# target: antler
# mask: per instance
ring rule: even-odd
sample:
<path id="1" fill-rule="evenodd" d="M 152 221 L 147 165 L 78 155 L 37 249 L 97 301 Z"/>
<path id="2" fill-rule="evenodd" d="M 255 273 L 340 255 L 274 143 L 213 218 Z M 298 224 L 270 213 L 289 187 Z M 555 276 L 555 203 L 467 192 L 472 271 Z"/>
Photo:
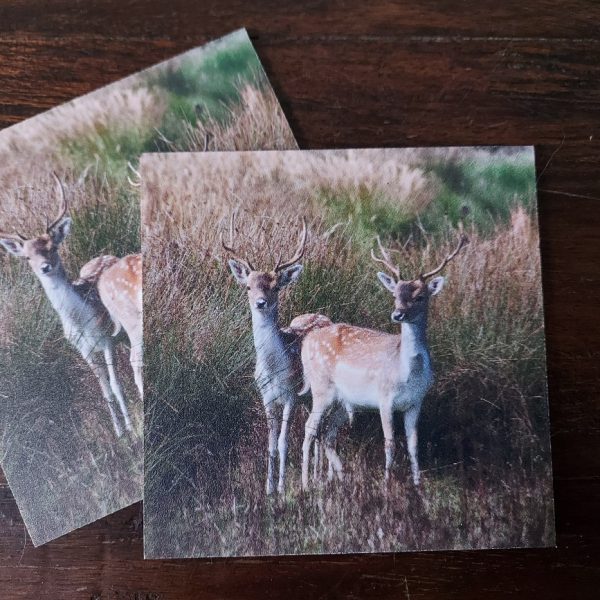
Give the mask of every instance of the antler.
<path id="1" fill-rule="evenodd" d="M 381 258 L 378 258 L 372 248 L 371 250 L 371 258 L 376 262 L 383 264 L 390 272 L 394 274 L 397 279 L 401 279 L 400 271 L 398 266 L 394 264 L 387 250 L 382 246 L 381 240 L 378 235 L 376 238 L 381 255 Z"/>
<path id="2" fill-rule="evenodd" d="M 134 176 L 135 180 L 131 179 L 128 174 L 127 176 L 127 180 L 132 187 L 141 187 L 141 176 L 140 172 L 136 169 L 135 168 L 130 161 L 128 161 L 127 166 Z"/>
<path id="3" fill-rule="evenodd" d="M 468 237 L 463 232 L 460 235 L 458 244 L 454 251 L 446 256 L 442 262 L 438 267 L 431 271 L 420 275 L 420 279 L 425 279 L 430 277 L 436 274 L 442 270 L 460 251 L 465 245 L 469 243 Z"/>
<path id="4" fill-rule="evenodd" d="M 63 185 L 61 181 L 55 172 L 51 172 L 53 177 L 57 183 L 58 187 L 59 195 L 61 203 L 58 216 L 55 219 L 51 224 L 47 226 L 46 231 L 49 235 L 52 230 L 64 217 L 68 210 L 68 206 Z"/>
<path id="5" fill-rule="evenodd" d="M 275 267 L 273 271 L 278 272 L 291 266 L 300 261 L 304 254 L 306 246 L 307 236 L 307 228 L 306 219 L 303 215 L 302 220 L 302 233 L 301 231 L 298 247 L 293 257 L 290 259 L 282 263 L 280 254 Z"/>
<path id="6" fill-rule="evenodd" d="M 226 244 L 223 238 L 223 232 L 220 237 L 223 249 L 230 253 L 234 259 L 238 261 L 244 265 L 249 271 L 254 271 L 256 270 L 252 264 L 247 260 L 241 257 L 233 247 L 234 233 L 234 223 L 237 211 L 233 211 L 231 215 L 230 221 L 229 234 L 229 245 Z"/>
<path id="7" fill-rule="evenodd" d="M 11 239 L 19 241 L 25 241 L 28 239 L 27 238 L 18 232 L 10 233 L 0 230 L 0 238 L 7 239 Z"/>

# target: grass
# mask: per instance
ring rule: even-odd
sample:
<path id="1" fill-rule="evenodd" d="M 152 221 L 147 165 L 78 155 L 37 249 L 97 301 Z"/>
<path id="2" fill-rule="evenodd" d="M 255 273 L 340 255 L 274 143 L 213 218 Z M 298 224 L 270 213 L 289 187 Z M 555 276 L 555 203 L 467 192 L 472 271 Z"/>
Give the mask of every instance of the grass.
<path id="1" fill-rule="evenodd" d="M 166 138 L 173 139 L 179 137 L 182 123 L 190 123 L 193 127 L 199 122 L 212 120 L 226 126 L 232 122 L 230 110 L 241 103 L 241 90 L 248 86 L 255 88 L 261 91 L 269 86 L 257 55 L 245 36 L 238 36 L 226 44 L 213 44 L 210 52 L 205 53 L 203 60 L 198 60 L 194 57 L 184 57 L 180 62 L 169 65 L 165 68 L 150 74 L 147 78 L 147 83 L 151 90 L 158 91 L 159 95 L 166 97 L 169 109 L 165 114 L 160 128 Z"/>
<path id="2" fill-rule="evenodd" d="M 123 347 L 118 353 L 118 366 L 135 429 L 132 435 L 116 440 L 108 410 L 94 378 L 75 350 L 65 343 L 59 321 L 26 265 L 6 265 L 8 259 L 2 256 L 3 268 L 0 272 L 3 329 L 0 350 L 0 380 L 2 384 L 2 465 L 34 542 L 40 543 L 58 536 L 104 514 L 109 514 L 139 498 L 142 481 L 141 455 L 142 445 L 142 408 L 131 380 L 127 353 Z M 40 513 L 40 501 L 45 508 Z"/>
<path id="3" fill-rule="evenodd" d="M 65 341 L 59 320 L 43 293 L 39 283 L 26 263 L 4 254 L 0 257 L 0 380 L 2 384 L 0 455 L 3 468 L 32 538 L 37 545 L 141 499 L 142 481 L 142 406 L 132 379 L 127 348 L 122 343 L 119 347 L 117 368 L 134 425 L 134 432 L 116 440 L 106 403 L 101 396 L 97 381 L 77 351 Z M 139 213 L 124 194 L 112 189 L 102 180 L 89 176 L 84 183 L 67 181 L 70 198 L 75 207 L 72 233 L 61 252 L 66 267 L 73 277 L 87 259 L 102 253 L 122 255 L 138 248 Z M 26 206 L 48 206 L 47 214 L 53 215 L 52 205 L 56 200 L 41 186 L 22 191 L 27 202 L 15 207 L 17 213 Z M 43 215 L 37 223 L 30 223 L 25 231 L 42 230 Z"/>
<path id="4" fill-rule="evenodd" d="M 219 141 L 221 137 L 235 141 L 239 149 L 266 148 L 296 148 L 295 141 L 258 58 L 245 31 L 239 31 L 217 41 L 195 49 L 115 83 L 99 91 L 77 99 L 3 131 L 0 139 L 1 177 L 7 189 L 16 190 L 38 182 L 39 164 L 45 164 L 48 170 L 69 171 L 81 178 L 91 171 L 125 188 L 129 175 L 128 162 L 136 166 L 141 153 L 190 148 L 190 132 L 210 126 L 214 139 L 210 149 L 229 149 Z"/>
<path id="5" fill-rule="evenodd" d="M 143 161 L 145 188 L 142 219 L 146 234 L 145 331 L 147 342 L 145 528 L 146 554 L 163 557 L 531 546 L 553 544 L 553 514 L 538 236 L 531 155 L 521 151 L 463 150 L 450 152 L 396 151 L 349 151 L 222 156 L 154 156 Z M 304 312 L 323 312 L 333 319 L 397 333 L 389 317 L 394 300 L 377 282 L 369 252 L 377 233 L 394 250 L 406 278 L 439 263 L 456 244 L 458 223 L 443 215 L 446 190 L 458 185 L 439 168 L 442 161 L 458 180 L 471 182 L 461 197 L 466 206 L 476 206 L 489 178 L 489 208 L 462 212 L 462 223 L 471 243 L 445 271 L 447 284 L 430 308 L 429 340 L 437 378 L 426 399 L 419 425 L 419 450 L 424 483 L 420 494 L 411 486 L 400 415 L 396 416 L 399 445 L 392 489 L 383 494 L 383 442 L 378 414 L 363 413 L 340 436 L 340 451 L 348 477 L 341 485 L 322 482 L 309 494 L 300 493 L 299 470 L 306 406 L 298 408 L 291 430 L 288 492 L 281 498 L 265 498 L 266 419 L 252 376 L 254 357 L 247 299 L 230 274 L 218 239 L 232 209 L 238 207 L 237 244 L 240 253 L 267 270 L 280 251 L 290 252 L 296 241 L 300 214 L 307 217 L 310 235 L 301 278 L 280 299 L 281 324 Z"/>
<path id="6" fill-rule="evenodd" d="M 264 496 L 262 480 L 254 478 L 260 474 L 244 461 L 242 469 L 227 473 L 227 485 L 218 502 L 203 500 L 202 489 L 193 489 L 194 498 L 177 495 L 175 503 L 164 513 L 164 505 L 149 504 L 144 511 L 160 509 L 162 532 L 151 530 L 147 542 L 156 548 L 155 557 L 169 557 L 183 552 L 193 556 L 215 555 L 228 556 L 291 554 L 321 554 L 483 548 L 506 548 L 540 544 L 553 538 L 553 520 L 551 511 L 540 511 L 552 489 L 547 487 L 547 477 L 541 476 L 532 480 L 526 470 L 510 473 L 500 482 L 492 478 L 477 477 L 477 482 L 469 483 L 469 474 L 457 466 L 427 473 L 419 493 L 408 483 L 407 469 L 397 469 L 396 477 L 386 492 L 380 473 L 373 473 L 368 464 L 381 457 L 367 455 L 360 446 L 346 449 L 358 457 L 346 461 L 348 475 L 342 485 L 323 484 L 308 494 L 299 493 L 299 480 L 292 474 L 290 488 L 284 497 L 268 498 Z M 291 474 L 299 470 L 298 460 L 290 465 Z M 243 458 L 252 450 L 244 447 Z M 199 457 L 188 456 L 189 461 Z"/>
<path id="7" fill-rule="evenodd" d="M 436 175 L 441 184 L 436 203 L 420 217 L 424 227 L 434 231 L 440 229 L 444 222 L 448 222 L 455 226 L 461 219 L 476 223 L 480 231 L 491 232 L 499 222 L 507 223 L 510 218 L 511 213 L 516 207 L 521 206 L 530 211 L 535 198 L 535 168 L 533 162 L 504 160 L 499 165 L 493 162 L 481 164 L 477 161 L 466 160 L 447 163 L 436 161 L 431 164 L 430 172 Z"/>
<path id="8" fill-rule="evenodd" d="M 418 185 L 411 185 L 405 195 L 398 197 L 395 189 L 389 187 L 358 185 L 344 189 L 322 186 L 319 199 L 327 208 L 327 219 L 331 226 L 340 221 L 352 221 L 354 237 L 359 237 L 370 243 L 375 235 L 405 241 L 412 238 L 423 242 L 424 235 L 436 238 L 456 228 L 459 223 L 480 233 L 491 234 L 499 224 L 507 224 L 516 208 L 521 207 L 528 211 L 532 210 L 535 197 L 535 167 L 533 162 L 507 157 L 499 162 L 481 160 L 478 156 L 467 156 L 449 160 L 445 157 L 431 157 L 421 166 L 423 171 L 415 170 Z"/>
<path id="9" fill-rule="evenodd" d="M 56 169 L 65 185 L 73 224 L 71 234 L 61 249 L 61 257 L 72 279 L 87 261 L 102 254 L 124 255 L 140 251 L 139 189 L 128 181 L 136 178 L 128 163 L 135 167 L 142 152 L 179 148 L 194 149 L 203 142 L 205 128 L 210 128 L 210 149 L 296 147 L 291 132 L 245 32 L 238 32 L 218 42 L 202 47 L 0 133 L 0 229 L 16 229 L 31 237 L 43 233 L 59 207 L 50 173 Z M 33 541 L 38 545 L 141 499 L 142 491 L 142 407 L 132 377 L 125 335 L 119 349 L 117 366 L 136 431 L 117 440 L 96 379 L 77 352 L 64 340 L 60 323 L 28 265 L 0 251 L 0 459 Z"/>

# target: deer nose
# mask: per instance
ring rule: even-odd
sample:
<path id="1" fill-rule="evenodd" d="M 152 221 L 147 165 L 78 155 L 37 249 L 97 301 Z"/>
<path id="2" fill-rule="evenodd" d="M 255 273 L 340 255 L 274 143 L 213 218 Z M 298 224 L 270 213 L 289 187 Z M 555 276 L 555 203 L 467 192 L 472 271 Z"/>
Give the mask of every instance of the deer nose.
<path id="1" fill-rule="evenodd" d="M 41 267 L 41 269 L 42 273 L 46 274 L 49 273 L 52 269 L 52 265 L 51 267 L 50 263 L 43 263 Z"/>
<path id="2" fill-rule="evenodd" d="M 406 317 L 406 313 L 398 311 L 394 311 L 391 316 L 392 321 L 395 322 L 400 322 L 404 321 Z"/>
<path id="3" fill-rule="evenodd" d="M 258 309 L 262 309 L 266 307 L 267 303 L 266 299 L 262 298 L 260 298 L 256 300 L 256 306 Z"/>

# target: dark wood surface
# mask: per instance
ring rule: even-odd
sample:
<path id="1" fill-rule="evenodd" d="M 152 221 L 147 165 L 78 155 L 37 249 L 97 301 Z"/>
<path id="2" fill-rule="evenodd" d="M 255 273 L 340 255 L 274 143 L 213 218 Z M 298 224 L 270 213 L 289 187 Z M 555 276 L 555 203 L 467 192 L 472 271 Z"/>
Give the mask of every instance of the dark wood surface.
<path id="1" fill-rule="evenodd" d="M 233 560 L 142 561 L 141 506 L 134 506 L 35 550 L 31 545 L 5 479 L 0 479 L 0 598 L 176 599 L 181 598 L 412 598 L 597 598 L 600 586 L 600 20 L 600 5 L 594 1 L 429 1 L 410 2 L 238 1 L 4 0 L 0 4 L 0 128 L 9 125 L 241 26 L 247 27 L 302 148 L 502 144 L 536 144 L 540 205 L 558 543 L 557 549 Z"/>

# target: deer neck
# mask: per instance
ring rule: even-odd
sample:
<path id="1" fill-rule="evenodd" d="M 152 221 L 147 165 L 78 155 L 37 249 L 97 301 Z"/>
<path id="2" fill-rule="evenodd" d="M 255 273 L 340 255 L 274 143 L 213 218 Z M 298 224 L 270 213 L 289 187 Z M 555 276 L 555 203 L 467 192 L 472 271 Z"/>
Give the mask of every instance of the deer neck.
<path id="1" fill-rule="evenodd" d="M 412 322 L 403 322 L 401 326 L 400 360 L 403 365 L 408 365 L 421 354 L 425 363 L 429 364 L 429 356 L 426 333 L 427 327 L 427 315 L 424 313 Z"/>
<path id="2" fill-rule="evenodd" d="M 75 290 L 64 269 L 62 263 L 59 263 L 52 275 L 48 277 L 39 277 L 40 281 L 48 299 L 55 310 L 62 318 L 72 311 L 74 305 L 78 304 L 81 299 Z"/>
<path id="3" fill-rule="evenodd" d="M 276 305 L 271 311 L 265 312 L 252 309 L 253 336 L 256 354 L 255 377 L 263 394 L 268 393 L 267 389 L 286 380 L 289 374 L 289 358 L 283 337 L 278 326 L 278 314 Z"/>
<path id="4" fill-rule="evenodd" d="M 252 322 L 254 343 L 257 355 L 271 352 L 275 347 L 279 347 L 281 343 L 281 338 L 278 325 L 278 313 L 277 306 L 267 312 L 256 309 L 252 309 Z"/>

